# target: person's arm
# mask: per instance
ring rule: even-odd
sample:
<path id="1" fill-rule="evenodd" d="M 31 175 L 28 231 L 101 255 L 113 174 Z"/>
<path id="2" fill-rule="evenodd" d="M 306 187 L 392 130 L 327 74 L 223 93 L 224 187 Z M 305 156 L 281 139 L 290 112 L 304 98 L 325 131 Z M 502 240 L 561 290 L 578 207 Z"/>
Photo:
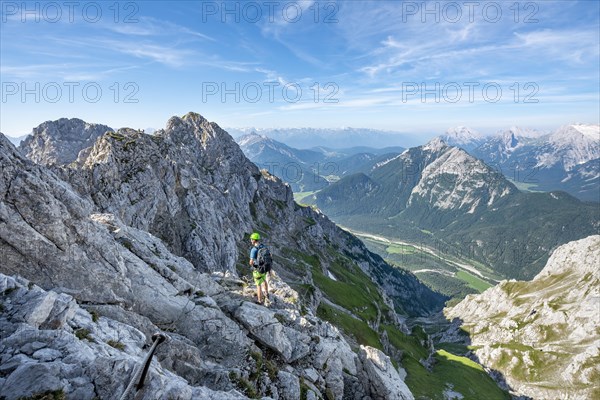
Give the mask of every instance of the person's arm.
<path id="1" fill-rule="evenodd" d="M 253 247 L 250 252 L 250 257 L 249 264 L 250 266 L 254 266 L 254 262 L 256 258 L 257 254 L 258 251 L 256 247 Z"/>

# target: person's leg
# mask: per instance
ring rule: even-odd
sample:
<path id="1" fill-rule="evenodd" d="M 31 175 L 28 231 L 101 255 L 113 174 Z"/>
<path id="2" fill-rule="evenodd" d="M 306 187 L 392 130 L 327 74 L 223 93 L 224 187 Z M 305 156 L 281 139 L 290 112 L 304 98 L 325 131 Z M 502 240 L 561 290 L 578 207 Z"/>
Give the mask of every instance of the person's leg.
<path id="1" fill-rule="evenodd" d="M 271 278 L 272 274 L 271 276 L 271 270 L 266 273 L 266 278 L 267 282 L 269 282 Z"/>
<path id="2" fill-rule="evenodd" d="M 256 287 L 257 293 L 257 300 L 260 304 L 262 301 L 262 284 L 264 279 L 258 271 L 254 270 L 253 273 L 254 282 Z"/>
<path id="3" fill-rule="evenodd" d="M 268 279 L 266 278 L 264 282 L 264 287 L 265 285 L 264 291 L 266 299 L 267 298 L 269 298 L 269 290 Z"/>
<path id="4" fill-rule="evenodd" d="M 262 303 L 262 284 L 257 284 L 257 301 L 260 303 Z"/>

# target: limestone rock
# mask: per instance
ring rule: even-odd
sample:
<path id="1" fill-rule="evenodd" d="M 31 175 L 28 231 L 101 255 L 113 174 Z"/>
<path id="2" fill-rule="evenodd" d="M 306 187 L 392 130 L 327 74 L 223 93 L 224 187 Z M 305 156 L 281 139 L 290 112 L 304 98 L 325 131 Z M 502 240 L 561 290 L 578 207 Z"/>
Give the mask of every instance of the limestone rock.
<path id="1" fill-rule="evenodd" d="M 309 352 L 310 336 L 291 328 L 285 326 L 275 318 L 275 313 L 261 306 L 247 302 L 244 302 L 236 311 L 235 316 L 249 331 L 251 335 L 263 344 L 282 355 L 286 362 L 291 362 L 306 356 Z"/>
<path id="2" fill-rule="evenodd" d="M 0 358 L 2 365 L 0 372 L 4 376 L 0 389 L 2 396 L 8 400 L 37 395 L 49 391 L 61 391 L 69 399 L 110 399 L 119 398 L 145 354 L 143 349 L 146 339 L 142 333 L 132 327 L 104 317 L 94 323 L 92 316 L 75 304 L 70 296 L 47 292 L 22 280 L 0 274 L 0 289 L 4 288 L 1 299 L 5 310 L 0 317 L 3 334 L 0 344 Z M 234 391 L 218 392 L 204 387 L 191 387 L 185 380 L 164 368 L 158 362 L 153 362 L 140 398 L 151 399 L 172 397 L 182 399 L 210 398 L 219 399 L 241 399 L 246 397 Z M 41 328 L 53 315 L 54 305 L 46 308 L 49 312 L 40 312 L 35 319 L 30 318 L 31 313 L 23 313 L 22 310 L 37 310 L 44 302 L 39 299 L 56 299 L 59 295 L 71 308 L 69 313 L 63 313 L 62 324 L 50 324 L 45 328 Z"/>
<path id="3" fill-rule="evenodd" d="M 298 377 L 290 373 L 283 371 L 279 371 L 277 376 L 279 383 L 279 398 L 282 400 L 294 400 L 300 398 L 300 385 Z"/>
<path id="4" fill-rule="evenodd" d="M 414 400 L 414 397 L 387 356 L 377 349 L 367 346 L 360 346 L 360 358 L 365 366 L 365 370 L 371 382 L 372 394 L 375 399 L 404 400 Z"/>
<path id="5" fill-rule="evenodd" d="M 90 124 L 76 118 L 70 119 L 62 118 L 56 121 L 49 121 L 45 122 L 33 129 L 32 135 L 26 137 L 19 147 L 20 151 L 31 160 L 39 164 L 46 165 L 67 164 L 76 160 L 80 151 L 93 145 L 97 138 L 108 131 L 113 131 L 108 126 L 97 124 Z"/>
<path id="6" fill-rule="evenodd" d="M 151 135 L 127 128 L 106 134 L 105 127 L 60 120 L 36 130 L 24 147 L 27 158 L 0 134 L 0 287 L 2 311 L 0 318 L 0 392 L 7 400 L 61 388 L 68 399 L 117 399 L 148 348 L 152 334 L 160 330 L 170 336 L 156 353 L 142 398 L 213 399 L 246 397 L 237 391 L 248 390 L 247 394 L 295 397 L 300 379 L 306 370 L 312 381 L 306 379 L 307 397 L 323 398 L 328 391 L 338 398 L 359 399 L 369 396 L 372 385 L 357 355 L 336 328 L 314 316 L 312 308 L 301 309 L 298 293 L 285 282 L 305 282 L 307 271 L 297 266 L 295 254 L 315 254 L 326 264 L 338 257 L 331 249 L 356 260 L 361 269 L 368 271 L 392 268 L 366 250 L 365 246 L 312 208 L 295 205 L 290 187 L 250 163 L 227 133 L 197 114 L 170 118 L 165 129 Z M 258 227 L 265 230 L 275 255 L 290 263 L 276 266 L 270 309 L 248 302 L 252 290 L 241 277 L 247 262 L 247 240 L 244 235 Z M 28 389 L 21 384 L 33 376 L 41 383 Z M 316 310 L 321 296 L 316 295 L 312 304 Z M 383 300 L 393 309 L 390 299 Z"/>
<path id="7" fill-rule="evenodd" d="M 459 304 L 445 311 L 447 318 L 456 318 L 469 333 L 477 358 L 488 368 L 498 371 L 514 395 L 523 395 L 535 398 L 553 398 L 570 399 L 591 398 L 600 388 L 597 378 L 600 374 L 600 368 L 597 362 L 600 356 L 600 337 L 598 333 L 600 288 L 600 236 L 596 235 L 565 244 L 554 251 L 543 270 L 531 282 L 505 281 L 479 295 L 469 295 Z"/>

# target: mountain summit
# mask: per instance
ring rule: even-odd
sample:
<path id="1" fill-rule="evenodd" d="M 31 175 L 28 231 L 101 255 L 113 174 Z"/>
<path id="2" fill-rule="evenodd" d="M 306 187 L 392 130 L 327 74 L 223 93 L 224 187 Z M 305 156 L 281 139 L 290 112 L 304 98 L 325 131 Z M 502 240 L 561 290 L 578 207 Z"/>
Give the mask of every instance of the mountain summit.
<path id="1" fill-rule="evenodd" d="M 443 248 L 447 246 L 457 248 L 506 277 L 531 279 L 542 268 L 553 249 L 558 245 L 595 233 L 600 223 L 598 208 L 581 202 L 563 192 L 543 193 L 523 193 L 497 170 L 460 148 L 449 146 L 440 138 L 435 138 L 425 145 L 409 149 L 398 155 L 378 164 L 367 174 L 347 176 L 314 195 L 314 203 L 336 221 L 356 230 Z"/>
<path id="2" fill-rule="evenodd" d="M 299 399 L 301 391 L 314 398 L 324 397 L 413 399 L 412 395 L 384 349 L 397 361 L 401 361 L 388 335 L 408 335 L 402 315 L 425 315 L 440 308 L 445 298 L 429 290 L 409 273 L 392 268 L 351 235 L 338 228 L 321 213 L 294 203 L 291 188 L 250 162 L 226 131 L 197 113 L 169 119 L 165 128 L 150 135 L 131 129 L 108 130 L 84 148 L 91 125 L 65 119 L 45 124 L 33 134 L 36 164 L 22 155 L 4 136 L 0 135 L 0 281 L 2 315 L 0 391 L 9 400 L 52 393 L 76 400 L 119 398 L 143 355 L 153 333 L 161 330 L 170 338 L 162 345 L 150 370 L 151 379 L 140 394 L 140 398 L 229 399 L 264 396 Z M 248 276 L 248 232 L 259 231 L 276 258 L 271 308 L 252 303 L 252 290 L 241 277 Z M 67 153 L 55 145 L 71 134 L 77 139 Z M 85 132 L 75 132 L 74 125 L 80 125 Z"/>
<path id="3" fill-rule="evenodd" d="M 61 164 L 65 164 L 75 160 L 82 149 L 92 146 L 96 139 L 108 131 L 113 130 L 107 126 L 99 124 L 90 124 L 76 118 L 69 119 L 64 118 L 54 121 L 47 121 L 32 130 L 32 134 L 24 139 L 19 146 L 20 151 L 30 159 L 35 162 L 46 165 Z"/>
<path id="4" fill-rule="evenodd" d="M 551 133 L 547 133 L 531 129 L 513 127 L 477 141 L 460 141 L 448 142 L 466 150 L 475 157 L 479 158 L 503 173 L 506 177 L 521 187 L 539 191 L 563 190 L 583 200 L 600 202 L 600 125 L 573 124 L 564 126 Z"/>
<path id="5" fill-rule="evenodd" d="M 440 137 L 443 141 L 449 145 L 454 146 L 469 148 L 471 148 L 479 143 L 484 139 L 483 135 L 476 131 L 464 126 L 457 126 L 459 127 L 450 128 L 442 135 Z"/>

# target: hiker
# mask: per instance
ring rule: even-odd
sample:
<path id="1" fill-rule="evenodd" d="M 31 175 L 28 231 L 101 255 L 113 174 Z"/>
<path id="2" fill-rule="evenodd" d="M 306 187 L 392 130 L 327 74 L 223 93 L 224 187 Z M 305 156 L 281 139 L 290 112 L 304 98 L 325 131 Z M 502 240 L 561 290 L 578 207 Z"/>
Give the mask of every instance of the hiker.
<path id="1" fill-rule="evenodd" d="M 250 252 L 250 258 L 249 263 L 253 268 L 253 276 L 257 289 L 257 300 L 259 304 L 263 304 L 263 285 L 264 287 L 264 296 L 267 301 L 269 296 L 268 291 L 268 285 L 267 276 L 270 272 L 272 264 L 272 258 L 269 249 L 264 245 L 260 243 L 261 238 L 259 233 L 255 232 L 251 234 L 250 239 L 252 244 L 252 248 Z"/>

